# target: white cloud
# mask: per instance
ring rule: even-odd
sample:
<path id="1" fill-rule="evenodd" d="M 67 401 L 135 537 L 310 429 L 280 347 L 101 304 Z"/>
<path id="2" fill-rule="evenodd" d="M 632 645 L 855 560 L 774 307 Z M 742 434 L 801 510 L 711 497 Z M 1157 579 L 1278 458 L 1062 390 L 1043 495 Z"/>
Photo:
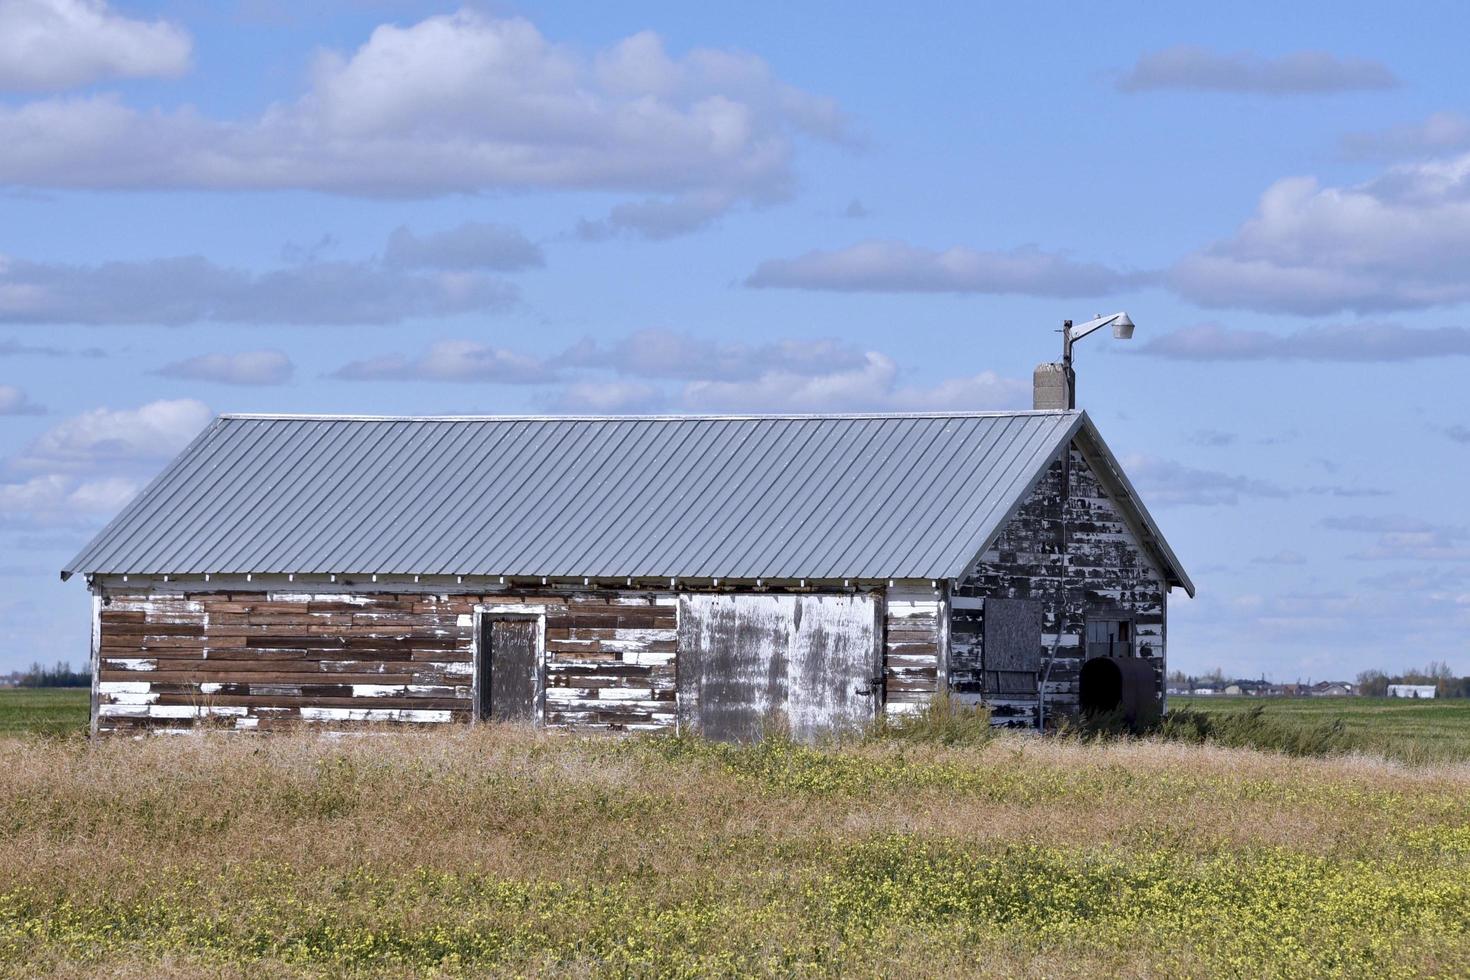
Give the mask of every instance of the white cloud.
<path id="1" fill-rule="evenodd" d="M 1470 528 L 1438 524 L 1418 518 L 1391 515 L 1351 515 L 1323 518 L 1321 525 L 1329 529 L 1376 535 L 1371 546 L 1348 557 L 1361 560 L 1395 560 L 1421 562 L 1454 561 L 1470 561 Z"/>
<path id="2" fill-rule="evenodd" d="M 1470 541 L 1463 529 L 1445 528 L 1436 528 L 1431 530 L 1414 532 L 1394 532 L 1381 535 L 1367 548 L 1348 557 L 1361 560 L 1391 560 L 1425 562 L 1450 561 L 1470 561 Z"/>
<path id="3" fill-rule="evenodd" d="M 1215 361 L 1300 360 L 1328 362 L 1388 362 L 1470 355 L 1470 329 L 1458 327 L 1414 328 L 1385 323 L 1360 323 L 1343 325 L 1316 326 L 1283 333 L 1228 328 L 1217 324 L 1203 324 L 1182 329 L 1151 339 L 1137 353 L 1179 360 Z"/>
<path id="4" fill-rule="evenodd" d="M 1393 492 L 1385 489 L 1368 486 L 1330 484 L 1328 485 L 1314 485 L 1306 487 L 1304 492 L 1313 495 L 1340 498 L 1371 498 L 1392 496 Z"/>
<path id="5" fill-rule="evenodd" d="M 1242 497 L 1269 498 L 1283 498 L 1291 495 L 1289 490 L 1269 481 L 1212 470 L 1192 467 L 1170 460 L 1147 454 L 1133 454 L 1122 459 L 1123 468 L 1138 488 L 1146 503 L 1151 506 L 1232 506 L 1238 504 Z"/>
<path id="6" fill-rule="evenodd" d="M 575 414 L 617 414 L 654 412 L 666 403 L 666 396 L 658 387 L 642 382 L 619 380 L 574 382 L 564 385 L 548 403 L 553 411 Z"/>
<path id="7" fill-rule="evenodd" d="M 32 356 L 50 358 L 99 358 L 107 356 L 104 351 L 96 347 L 79 349 L 63 348 L 50 345 L 37 345 L 24 343 L 10 338 L 0 339 L 0 357 L 17 357 Z"/>
<path id="8" fill-rule="evenodd" d="M 588 338 L 555 358 L 557 363 L 580 368 L 607 369 L 637 377 L 688 380 L 748 380 L 776 370 L 799 375 L 819 375 L 839 369 L 859 368 L 867 364 L 864 350 L 836 339 L 786 340 L 754 345 L 723 342 L 662 329 L 641 330 L 607 346 Z"/>
<path id="9" fill-rule="evenodd" d="M 1296 177 L 1279 180 L 1262 195 L 1257 212 L 1234 235 L 1184 259 L 1171 272 L 1171 282 L 1183 296 L 1204 306 L 1243 307 L 1268 312 L 1319 314 L 1348 310 L 1364 313 L 1435 306 L 1470 300 L 1470 278 L 1463 274 L 1470 261 L 1470 153 L 1455 159 L 1395 166 L 1367 183 L 1343 187 L 1323 187 L 1313 178 Z"/>
<path id="10" fill-rule="evenodd" d="M 72 525 L 95 523 L 98 518 L 114 514 L 141 489 L 142 481 L 125 477 L 79 478 L 73 475 L 53 473 L 35 476 L 16 482 L 0 482 L 0 524 L 21 527 Z"/>
<path id="11" fill-rule="evenodd" d="M 544 256 L 540 247 L 526 238 L 518 229 L 490 223 L 468 222 L 455 228 L 420 236 L 405 227 L 396 228 L 390 236 L 384 258 L 385 264 L 392 267 L 473 270 L 515 271 L 544 265 Z"/>
<path id="12" fill-rule="evenodd" d="M 1307 559 L 1298 552 L 1290 549 L 1285 549 L 1270 555 L 1253 558 L 1252 562 L 1256 564 L 1283 565 L 1293 566 L 1307 564 Z"/>
<path id="13" fill-rule="evenodd" d="M 1342 58 L 1322 51 L 1298 51 L 1271 58 L 1250 52 L 1218 53 L 1202 46 L 1182 44 L 1141 55 L 1133 67 L 1117 81 L 1117 88 L 1128 93 L 1152 90 L 1186 90 L 1277 95 L 1326 93 L 1394 88 L 1399 80 L 1380 62 L 1358 58 Z"/>
<path id="14" fill-rule="evenodd" d="M 334 372 L 335 377 L 353 380 L 431 380 L 535 384 L 562 381 L 566 372 L 607 372 L 647 380 L 714 381 L 749 381 L 776 373 L 813 378 L 867 365 L 869 356 L 861 349 L 836 340 L 784 340 L 755 345 L 723 342 L 664 329 L 647 329 L 606 344 L 589 337 L 551 357 L 539 358 L 467 339 L 445 340 L 434 343 L 421 357 L 393 354 L 351 362 Z"/>
<path id="15" fill-rule="evenodd" d="M 673 196 L 714 192 L 749 202 L 776 201 L 789 193 L 797 137 L 845 140 L 847 125 L 835 103 L 781 82 L 763 60 L 753 56 L 699 48 L 672 58 L 656 35 L 640 33 L 590 56 L 549 41 L 529 21 L 463 10 L 406 26 L 380 25 L 354 53 L 324 52 L 314 65 L 308 90 L 297 99 L 273 105 L 257 117 L 238 121 L 211 119 L 191 109 L 139 111 L 114 96 L 46 100 L 0 109 L 0 182 L 31 186 L 110 188 L 312 189 L 360 195 L 426 196 L 500 188 L 594 189 Z"/>
<path id="16" fill-rule="evenodd" d="M 1342 138 L 1343 151 L 1349 158 L 1366 159 L 1390 159 L 1438 155 L 1470 148 L 1470 117 L 1454 112 L 1436 112 L 1421 122 L 1393 127 L 1383 130 L 1348 134 Z"/>
<path id="17" fill-rule="evenodd" d="M 802 412 L 853 411 L 980 411 L 1021 407 L 1031 391 L 1027 382 L 1004 378 L 992 372 L 945 380 L 931 386 L 901 385 L 897 365 L 886 355 L 869 351 L 863 365 L 816 374 L 802 374 L 776 369 L 748 381 L 693 381 L 686 384 L 679 397 L 682 407 L 695 411 Z"/>
<path id="18" fill-rule="evenodd" d="M 1238 437 L 1235 433 L 1211 428 L 1197 429 L 1187 437 L 1194 444 L 1210 448 L 1219 448 L 1232 445 L 1238 441 Z"/>
<path id="19" fill-rule="evenodd" d="M 518 384 L 535 384 L 553 382 L 557 377 L 555 370 L 534 357 L 468 340 L 444 340 L 431 345 L 423 356 L 416 358 L 395 354 L 349 362 L 331 376 L 347 380 L 418 380 Z"/>
<path id="20" fill-rule="evenodd" d="M 576 230 L 578 237 L 587 241 L 600 241 L 623 233 L 651 240 L 663 240 L 694 232 L 708 225 L 730 208 L 734 198 L 725 192 L 691 193 L 671 198 L 652 198 L 619 204 L 613 207 L 605 219 L 579 221 Z"/>
<path id="21" fill-rule="evenodd" d="M 258 273 L 221 266 L 198 256 L 80 265 L 31 261 L 0 256 L 0 323 L 46 324 L 50 323 L 179 325 L 198 322 L 302 324 L 389 324 L 416 317 L 437 317 L 504 310 L 517 302 L 517 287 L 503 279 L 478 270 L 448 269 L 413 270 L 377 261 L 312 261 Z"/>
<path id="22" fill-rule="evenodd" d="M 188 70 L 192 43 L 186 31 L 165 21 L 143 21 L 115 14 L 103 0 L 6 0 L 0 4 L 0 90 L 59 90 L 83 85 L 105 78 L 175 77 Z"/>
<path id="23" fill-rule="evenodd" d="M 665 408 L 709 412 L 813 412 L 847 410 L 898 411 L 972 411 L 1024 407 L 1030 395 L 1030 383 L 989 372 L 942 380 L 931 385 L 904 384 L 895 361 L 880 352 L 862 350 L 836 340 L 784 340 L 752 345 L 723 343 L 665 330 L 644 330 L 607 345 L 589 338 L 552 357 L 538 358 L 470 340 L 439 341 L 420 357 L 395 354 L 348 363 L 332 376 L 352 380 L 420 380 L 557 385 L 544 401 L 555 410 L 592 412 L 643 411 Z M 659 381 L 677 383 L 671 387 L 658 386 Z"/>
<path id="24" fill-rule="evenodd" d="M 112 470 L 127 470 L 150 469 L 159 461 L 172 457 L 200 432 L 211 417 L 209 409 L 201 402 L 191 399 L 152 401 L 135 409 L 94 409 L 69 418 L 40 435 L 21 455 L 10 460 L 8 465 L 15 470 L 60 474 Z"/>
<path id="25" fill-rule="evenodd" d="M 158 400 L 132 409 L 94 409 L 66 419 L 39 436 L 24 452 L 5 461 L 3 469 L 14 475 L 0 483 L 0 524 L 24 527 L 93 525 L 102 517 L 114 513 L 137 493 L 146 479 L 201 431 L 211 416 L 208 408 L 196 400 Z"/>
<path id="26" fill-rule="evenodd" d="M 1146 277 L 1122 273 L 1096 263 L 1077 262 L 1061 254 L 1025 247 L 1005 252 L 976 250 L 957 246 L 940 252 L 895 241 L 871 241 L 833 251 L 813 251 L 796 258 L 763 261 L 745 281 L 748 286 L 860 292 L 905 292 L 1019 294 L 1052 297 L 1098 296 L 1142 283 Z"/>
<path id="27" fill-rule="evenodd" d="M 11 415 L 44 414 L 45 409 L 31 401 L 25 391 L 18 387 L 12 385 L 0 384 L 0 416 Z"/>
<path id="28" fill-rule="evenodd" d="M 1323 527 L 1336 530 L 1373 533 L 1412 533 L 1429 532 L 1435 530 L 1435 525 L 1418 518 L 1412 518 L 1400 515 L 1348 515 L 1323 518 L 1320 522 Z"/>
<path id="29" fill-rule="evenodd" d="M 153 372 L 166 377 L 240 385 L 274 385 L 286 383 L 292 375 L 294 368 L 288 356 L 277 350 L 260 350 L 235 353 L 213 353 L 200 355 L 170 363 Z"/>

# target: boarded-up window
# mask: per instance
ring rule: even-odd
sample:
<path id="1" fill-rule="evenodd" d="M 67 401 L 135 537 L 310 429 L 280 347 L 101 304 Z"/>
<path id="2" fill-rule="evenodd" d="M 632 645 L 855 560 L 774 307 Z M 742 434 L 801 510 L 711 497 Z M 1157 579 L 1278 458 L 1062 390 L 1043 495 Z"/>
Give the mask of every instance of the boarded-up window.
<path id="1" fill-rule="evenodd" d="M 878 611 L 874 597 L 857 595 L 730 595 L 690 594 L 680 596 L 677 663 L 680 725 L 711 738 L 727 740 L 757 739 L 768 725 L 783 720 L 797 739 L 810 739 L 826 731 L 867 725 L 875 719 L 881 689 Z"/>
<path id="2" fill-rule="evenodd" d="M 986 598 L 983 611 L 983 639 L 982 652 L 987 697 L 1032 696 L 1036 695 L 1041 656 L 1042 603 L 1029 600 L 997 598 Z"/>

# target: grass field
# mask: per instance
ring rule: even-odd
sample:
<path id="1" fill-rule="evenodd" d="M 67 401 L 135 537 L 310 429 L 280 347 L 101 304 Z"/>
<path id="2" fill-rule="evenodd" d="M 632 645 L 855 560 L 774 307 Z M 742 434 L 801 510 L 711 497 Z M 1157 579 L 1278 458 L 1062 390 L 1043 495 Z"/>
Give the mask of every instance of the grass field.
<path id="1" fill-rule="evenodd" d="M 87 728 L 90 691 L 85 688 L 42 688 L 38 689 L 0 689 L 0 736 L 30 733 L 52 735 L 85 732 Z"/>
<path id="2" fill-rule="evenodd" d="M 1186 697 L 1173 696 L 1168 700 L 1171 709 L 1186 707 L 1213 714 L 1247 711 L 1259 705 L 1265 718 L 1296 726 L 1322 726 L 1340 722 L 1349 748 L 1367 752 L 1374 752 L 1409 761 L 1470 761 L 1470 699 L 1418 700 L 1388 698 L 1306 698 Z"/>
<path id="3" fill-rule="evenodd" d="M 886 737 L 818 751 L 774 739 L 755 747 L 718 746 L 684 738 L 584 738 L 483 728 L 338 739 L 300 735 L 142 740 L 0 738 L 0 974 L 128 977 L 555 974 L 578 976 L 810 975 L 1459 976 L 1470 974 L 1470 764 L 1419 766 L 1352 756 L 1321 759 L 1152 741 L 1090 742 L 1005 735 L 983 744 L 952 746 Z"/>

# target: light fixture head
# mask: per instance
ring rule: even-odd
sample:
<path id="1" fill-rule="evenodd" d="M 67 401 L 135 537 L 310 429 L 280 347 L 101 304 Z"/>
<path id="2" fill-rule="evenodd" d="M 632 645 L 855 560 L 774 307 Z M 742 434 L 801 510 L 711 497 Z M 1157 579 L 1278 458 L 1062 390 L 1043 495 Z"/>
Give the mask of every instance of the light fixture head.
<path id="1" fill-rule="evenodd" d="M 1113 335 L 1116 339 L 1125 340 L 1131 339 L 1133 335 L 1135 326 L 1133 322 L 1126 312 L 1120 314 L 1113 324 Z"/>

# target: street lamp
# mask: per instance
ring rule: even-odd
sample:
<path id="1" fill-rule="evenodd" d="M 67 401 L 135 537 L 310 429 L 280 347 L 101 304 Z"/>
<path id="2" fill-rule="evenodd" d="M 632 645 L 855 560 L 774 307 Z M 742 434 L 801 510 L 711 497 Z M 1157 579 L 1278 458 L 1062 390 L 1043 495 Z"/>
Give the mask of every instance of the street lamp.
<path id="1" fill-rule="evenodd" d="M 1062 364 L 1066 382 L 1068 409 L 1076 409 L 1075 374 L 1072 366 L 1073 356 L 1072 351 L 1074 343 L 1104 326 L 1112 325 L 1114 338 L 1122 340 L 1131 339 L 1134 331 L 1134 323 L 1125 311 L 1105 316 L 1100 316 L 1076 326 L 1069 320 L 1065 320 L 1062 328 L 1063 338 L 1063 357 Z"/>

